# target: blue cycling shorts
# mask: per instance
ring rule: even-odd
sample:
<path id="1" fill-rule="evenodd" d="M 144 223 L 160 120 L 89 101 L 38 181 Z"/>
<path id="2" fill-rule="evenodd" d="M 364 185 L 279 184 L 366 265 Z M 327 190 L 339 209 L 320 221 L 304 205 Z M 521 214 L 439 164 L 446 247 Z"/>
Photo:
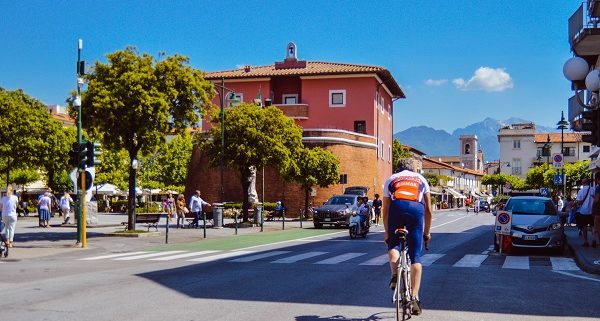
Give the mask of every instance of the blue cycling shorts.
<path id="1" fill-rule="evenodd" d="M 412 263 L 421 263 L 422 250 L 423 246 L 424 218 L 425 207 L 422 203 L 413 201 L 401 200 L 392 200 L 388 212 L 388 234 L 389 238 L 388 249 L 399 248 L 400 243 L 399 236 L 394 233 L 396 229 L 403 226 L 408 230 L 407 241 L 409 257 Z"/>

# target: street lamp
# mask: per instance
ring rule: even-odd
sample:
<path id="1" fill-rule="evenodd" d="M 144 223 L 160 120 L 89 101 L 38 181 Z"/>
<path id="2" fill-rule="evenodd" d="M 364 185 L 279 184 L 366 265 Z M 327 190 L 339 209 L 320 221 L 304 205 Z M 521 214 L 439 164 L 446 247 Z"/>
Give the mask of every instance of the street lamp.
<path id="1" fill-rule="evenodd" d="M 565 120 L 563 111 L 561 111 L 561 119 L 557 124 L 557 129 L 561 129 L 561 153 L 564 157 L 565 152 L 564 151 L 564 130 L 569 128 L 569 122 Z M 563 180 L 563 197 L 566 193 L 566 178 L 562 176 Z M 561 170 L 561 175 L 564 175 L 564 167 L 562 167 Z"/>
<path id="2" fill-rule="evenodd" d="M 224 113 L 226 91 L 227 91 L 227 95 L 231 94 L 235 94 L 235 91 L 224 86 L 224 78 L 221 78 L 221 85 L 214 84 L 215 86 L 220 88 L 220 91 L 217 91 L 220 97 L 220 109 L 221 141 L 221 146 L 220 169 L 220 202 L 223 203 L 224 201 L 224 149 L 225 145 L 224 136 L 224 117 L 225 111 Z M 236 96 L 232 96 L 227 98 L 231 102 L 236 101 Z"/>
<path id="3" fill-rule="evenodd" d="M 132 169 L 133 169 L 132 174 L 133 172 L 133 196 L 131 200 L 132 222 L 133 228 L 131 229 L 135 230 L 136 212 L 136 199 L 137 195 L 136 186 L 136 172 L 140 165 L 140 163 L 137 159 L 133 159 L 130 164 Z"/>
<path id="4" fill-rule="evenodd" d="M 563 73 L 565 77 L 573 83 L 573 87 L 576 92 L 576 98 L 581 106 L 588 108 L 592 108 L 597 107 L 599 102 L 598 91 L 600 88 L 600 70 L 596 69 L 591 70 L 586 60 L 580 57 L 575 56 L 566 61 L 563 67 Z M 591 94 L 588 105 L 584 103 L 578 93 L 585 89 L 587 89 Z M 582 87 L 582 82 L 585 82 L 585 88 Z"/>
<path id="5" fill-rule="evenodd" d="M 551 142 L 549 134 L 547 136 L 547 140 L 545 144 L 543 146 L 543 150 L 545 151 L 547 158 L 547 162 L 549 165 L 550 161 L 550 156 L 551 146 Z"/>

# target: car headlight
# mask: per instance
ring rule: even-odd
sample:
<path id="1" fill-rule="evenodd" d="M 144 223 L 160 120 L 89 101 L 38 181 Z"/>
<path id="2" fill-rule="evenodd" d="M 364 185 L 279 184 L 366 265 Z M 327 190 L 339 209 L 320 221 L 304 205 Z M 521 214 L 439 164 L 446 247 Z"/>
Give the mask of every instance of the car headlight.
<path id="1" fill-rule="evenodd" d="M 549 226 L 551 227 L 548 229 L 552 230 L 556 230 L 560 229 L 562 225 L 560 224 L 562 223 L 555 223 Z"/>

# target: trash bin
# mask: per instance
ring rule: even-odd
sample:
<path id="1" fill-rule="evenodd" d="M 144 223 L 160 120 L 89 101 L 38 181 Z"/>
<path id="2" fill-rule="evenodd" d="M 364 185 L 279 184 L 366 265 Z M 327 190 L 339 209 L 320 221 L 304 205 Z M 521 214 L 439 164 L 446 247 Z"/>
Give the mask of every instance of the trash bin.
<path id="1" fill-rule="evenodd" d="M 213 215 L 214 227 L 219 228 L 223 227 L 223 220 L 224 204 L 222 203 L 213 203 L 212 205 L 213 211 Z"/>
<path id="2" fill-rule="evenodd" d="M 262 203 L 258 202 L 260 203 L 255 203 L 254 218 L 254 224 L 257 225 L 261 224 L 261 218 L 263 207 L 263 203 Z"/>

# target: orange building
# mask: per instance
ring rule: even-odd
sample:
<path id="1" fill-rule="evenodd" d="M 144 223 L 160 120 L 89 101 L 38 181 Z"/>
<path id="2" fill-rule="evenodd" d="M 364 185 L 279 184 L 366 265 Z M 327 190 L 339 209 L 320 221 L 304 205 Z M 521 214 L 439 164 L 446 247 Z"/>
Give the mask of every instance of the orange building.
<path id="1" fill-rule="evenodd" d="M 227 97 L 236 98 L 226 102 L 227 108 L 234 108 L 237 102 L 259 102 L 264 105 L 273 105 L 295 120 L 296 124 L 303 128 L 303 142 L 305 146 L 318 146 L 333 152 L 340 161 L 340 172 L 347 177 L 346 185 L 337 184 L 324 189 L 316 188 L 313 193 L 314 204 L 320 204 L 332 195 L 342 193 L 344 186 L 369 186 L 369 197 L 381 192 L 383 182 L 392 172 L 392 158 L 393 100 L 406 97 L 388 70 L 383 67 L 338 63 L 297 60 L 295 44 L 291 43 L 287 47 L 285 60 L 266 66 L 248 66 L 239 69 L 206 73 L 205 79 L 214 82 L 217 88 L 223 83 L 230 93 Z M 283 200 L 291 216 L 295 216 L 303 203 L 303 194 L 298 186 L 283 182 L 274 168 L 266 168 L 264 177 L 258 172 L 256 186 L 259 199 L 271 202 Z M 199 188 L 208 201 L 219 201 L 220 173 L 218 168 L 209 168 L 201 154 L 195 150 L 188 177 L 187 193 Z M 238 176 L 231 172 L 227 172 L 224 179 L 225 201 L 240 201 L 243 196 Z M 205 131 L 210 125 L 205 118 L 203 125 Z M 218 95 L 214 102 L 219 105 Z"/>

